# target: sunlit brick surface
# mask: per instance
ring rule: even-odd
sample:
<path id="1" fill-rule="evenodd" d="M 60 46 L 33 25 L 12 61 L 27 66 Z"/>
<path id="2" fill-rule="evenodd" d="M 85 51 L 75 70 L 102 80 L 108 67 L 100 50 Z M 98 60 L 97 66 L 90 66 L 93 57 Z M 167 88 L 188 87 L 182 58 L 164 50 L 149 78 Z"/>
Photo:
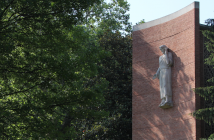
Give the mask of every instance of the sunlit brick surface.
<path id="1" fill-rule="evenodd" d="M 146 29 L 135 31 L 133 33 L 133 62 L 132 66 L 133 78 L 132 89 L 133 87 L 132 98 L 132 122 L 133 140 L 195 140 L 200 138 L 200 121 L 196 125 L 196 120 L 189 114 L 196 110 L 196 101 L 200 103 L 192 89 L 196 87 L 200 86 L 200 63 L 201 53 L 200 55 L 199 16 L 199 8 L 195 8 L 190 11 L 172 20 Z M 172 68 L 172 81 L 173 99 L 174 107 L 169 109 L 162 109 L 157 106 L 160 104 L 160 98 L 159 83 L 158 79 L 152 80 L 152 76 L 156 73 L 159 65 L 158 59 L 162 54 L 158 47 L 161 45 L 165 45 L 169 48 L 173 55 L 174 65 Z"/>

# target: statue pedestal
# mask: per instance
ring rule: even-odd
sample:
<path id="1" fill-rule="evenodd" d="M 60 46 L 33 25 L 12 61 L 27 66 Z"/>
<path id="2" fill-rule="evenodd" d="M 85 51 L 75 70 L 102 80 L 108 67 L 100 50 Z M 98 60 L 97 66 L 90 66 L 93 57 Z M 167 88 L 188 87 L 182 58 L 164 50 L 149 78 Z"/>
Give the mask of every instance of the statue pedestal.
<path id="1" fill-rule="evenodd" d="M 169 102 L 166 102 L 166 103 L 159 105 L 159 107 L 165 109 L 173 107 L 173 104 Z"/>

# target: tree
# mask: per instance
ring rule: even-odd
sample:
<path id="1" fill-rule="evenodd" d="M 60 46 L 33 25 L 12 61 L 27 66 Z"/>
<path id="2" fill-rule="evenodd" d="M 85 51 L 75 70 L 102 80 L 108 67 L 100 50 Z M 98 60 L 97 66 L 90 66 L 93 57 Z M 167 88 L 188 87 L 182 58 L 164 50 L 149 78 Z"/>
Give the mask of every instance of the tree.
<path id="1" fill-rule="evenodd" d="M 214 24 L 213 19 L 209 19 L 205 21 L 210 28 L 210 30 L 208 30 L 202 31 L 203 34 L 207 41 L 205 43 L 206 48 L 209 53 L 209 55 L 205 60 L 205 65 L 208 65 L 209 69 L 213 71 L 214 61 L 214 29 L 213 31 Z M 202 87 L 194 89 L 196 94 L 200 94 L 198 95 L 202 97 L 207 101 L 209 101 L 212 105 L 214 101 L 214 88 L 213 84 L 214 80 L 214 77 L 208 77 L 211 78 L 206 81 L 207 82 L 209 86 L 205 87 Z M 212 106 L 209 107 L 200 109 L 194 112 L 193 111 L 193 116 L 197 117 L 196 118 L 196 119 L 203 120 L 210 125 L 213 123 L 214 107 Z M 211 135 L 210 138 L 213 138 L 213 135 Z"/>
<path id="2" fill-rule="evenodd" d="M 95 27 L 91 29 L 98 34 L 101 33 L 103 33 L 108 30 L 109 31 L 114 32 L 119 31 L 123 33 L 124 34 L 130 34 L 132 29 L 131 23 L 129 21 L 129 14 L 126 12 L 129 11 L 130 6 L 127 1 L 123 0 L 112 0 L 111 2 L 107 3 L 103 0 L 101 0 L 101 4 L 95 4 L 87 9 L 84 14 L 85 15 L 84 20 L 81 24 L 85 24 L 88 27 Z"/>
<path id="3" fill-rule="evenodd" d="M 108 118 L 103 124 L 107 130 L 102 132 L 103 134 L 99 137 L 103 136 L 112 139 L 122 139 L 127 140 L 132 138 L 132 95 L 132 67 L 131 69 L 132 61 L 132 43 L 131 36 L 127 35 L 128 36 L 123 36 L 118 32 L 114 33 L 107 33 L 102 36 L 100 42 L 105 49 L 111 52 L 112 56 L 103 59 L 101 64 L 103 65 L 102 74 L 101 76 L 106 78 L 109 82 L 109 87 L 105 96 L 105 103 L 103 107 L 106 110 L 110 112 Z"/>
<path id="4" fill-rule="evenodd" d="M 213 27 L 214 25 L 214 19 L 207 19 L 205 22 L 208 26 Z"/>
<path id="5" fill-rule="evenodd" d="M 131 139 L 131 51 L 131 37 L 125 35 L 130 33 L 132 25 L 128 22 L 129 16 L 126 12 L 129 8 L 128 3 L 123 0 L 118 0 L 108 4 L 103 1 L 93 0 L 78 1 L 60 0 L 46 1 L 24 0 L 0 1 L 1 13 L 0 28 L 1 36 L 0 40 L 2 53 L 0 63 L 1 93 L 0 98 L 1 102 L 0 111 L 0 135 L 1 139 L 62 139 L 107 138 L 116 139 L 125 137 Z M 105 78 L 108 78 L 109 84 L 109 89 L 106 89 L 108 83 Z"/>
<path id="6" fill-rule="evenodd" d="M 36 0 L 4 0 L 0 2 L 0 42 L 1 46 L 0 65 L 0 75 L 1 83 L 0 88 L 1 92 L 0 97 L 0 130 L 0 139 L 60 139 L 75 138 L 79 132 L 75 130 L 75 121 L 84 117 L 89 118 L 98 119 L 106 114 L 102 111 L 93 110 L 87 106 L 95 108 L 104 102 L 102 94 L 108 84 L 105 79 L 97 76 L 98 72 L 96 64 L 101 57 L 105 56 L 105 52 L 101 51 L 99 47 L 90 34 L 84 26 L 79 26 L 76 24 L 84 19 L 83 11 L 94 4 L 99 4 L 100 0 L 85 0 L 81 1 L 77 0 L 48 0 L 44 1 Z"/>
<path id="7" fill-rule="evenodd" d="M 91 119 L 86 119 L 81 121 L 76 124 L 83 132 L 82 137 L 80 135 L 79 139 L 83 138 L 92 140 L 95 139 L 131 139 L 132 134 L 131 125 L 131 99 L 132 95 L 131 88 L 131 67 L 132 55 L 131 25 L 129 22 L 129 15 L 126 13 L 129 9 L 129 4 L 123 0 L 115 0 L 110 3 L 102 1 L 100 5 L 95 5 L 87 9 L 85 18 L 85 22 L 80 24 L 84 24 L 91 33 L 91 34 L 95 34 L 97 41 L 100 46 L 107 53 L 111 53 L 107 57 L 100 60 L 98 64 L 99 66 L 99 76 L 105 78 L 109 83 L 108 89 L 104 92 L 105 98 L 104 104 L 99 107 L 100 110 L 104 110 L 109 112 L 109 115 L 98 121 Z"/>

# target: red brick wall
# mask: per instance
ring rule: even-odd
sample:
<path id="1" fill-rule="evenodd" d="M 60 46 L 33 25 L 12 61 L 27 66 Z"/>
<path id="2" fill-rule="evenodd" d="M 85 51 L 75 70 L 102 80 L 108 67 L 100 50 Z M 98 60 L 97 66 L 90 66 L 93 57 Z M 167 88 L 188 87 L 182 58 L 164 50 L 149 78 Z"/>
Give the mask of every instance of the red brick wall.
<path id="1" fill-rule="evenodd" d="M 200 55 L 199 14 L 199 9 L 192 9 L 192 10 L 174 19 L 164 23 L 148 28 L 136 31 L 133 32 L 133 59 L 132 70 L 133 74 L 132 111 L 132 140 L 192 140 L 199 139 L 200 135 L 200 122 L 195 123 L 197 121 L 189 114 L 195 111 L 200 105 L 195 102 L 200 102 L 200 98 L 196 96 L 192 89 L 200 86 L 200 71 L 201 73 L 200 64 L 201 59 Z M 174 65 L 172 68 L 172 81 L 173 103 L 174 104 L 173 108 L 167 109 L 162 109 L 158 107 L 161 101 L 160 98 L 159 83 L 158 79 L 152 80 L 152 77 L 156 72 L 159 66 L 158 59 L 162 54 L 158 47 L 161 45 L 165 45 L 169 48 L 173 55 Z"/>

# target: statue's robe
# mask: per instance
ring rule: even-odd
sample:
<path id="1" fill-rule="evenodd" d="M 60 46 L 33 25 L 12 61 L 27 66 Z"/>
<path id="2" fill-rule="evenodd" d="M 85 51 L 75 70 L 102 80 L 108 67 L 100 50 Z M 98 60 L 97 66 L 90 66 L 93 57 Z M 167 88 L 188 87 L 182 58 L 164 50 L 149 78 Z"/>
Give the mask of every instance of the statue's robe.
<path id="1" fill-rule="evenodd" d="M 159 57 L 159 64 L 158 75 L 160 86 L 160 98 L 162 99 L 166 97 L 166 96 L 171 97 L 172 97 L 172 93 L 171 78 L 171 67 L 173 64 L 172 53 L 170 52 L 168 52 L 168 62 L 169 62 L 167 65 L 166 56 L 167 55 L 163 55 Z"/>

